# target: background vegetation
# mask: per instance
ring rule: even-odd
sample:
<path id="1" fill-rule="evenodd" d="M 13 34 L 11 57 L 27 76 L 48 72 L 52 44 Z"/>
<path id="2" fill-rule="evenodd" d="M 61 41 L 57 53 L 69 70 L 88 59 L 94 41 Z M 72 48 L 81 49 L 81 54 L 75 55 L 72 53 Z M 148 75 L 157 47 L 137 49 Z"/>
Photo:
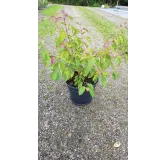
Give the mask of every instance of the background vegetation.
<path id="1" fill-rule="evenodd" d="M 48 5 L 48 0 L 38 0 L 38 6 L 39 10 L 41 8 L 43 8 Z"/>
<path id="2" fill-rule="evenodd" d="M 61 4 L 73 5 L 86 6 L 99 7 L 103 4 L 107 4 L 111 7 L 113 7 L 117 4 L 117 0 L 49 0 L 50 2 L 58 4 L 58 3 Z M 119 0 L 119 5 L 123 5 L 128 6 L 128 0 Z"/>

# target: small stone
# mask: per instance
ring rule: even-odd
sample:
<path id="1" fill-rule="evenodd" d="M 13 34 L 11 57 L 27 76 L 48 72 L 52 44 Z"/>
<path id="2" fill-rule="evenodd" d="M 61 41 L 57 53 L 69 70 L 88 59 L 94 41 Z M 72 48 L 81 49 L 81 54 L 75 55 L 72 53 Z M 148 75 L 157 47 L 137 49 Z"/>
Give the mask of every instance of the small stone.
<path id="1" fill-rule="evenodd" d="M 71 133 L 68 133 L 68 137 L 71 137 Z"/>
<path id="2" fill-rule="evenodd" d="M 114 145 L 115 149 L 116 148 L 120 147 L 121 143 L 120 142 L 116 142 Z"/>

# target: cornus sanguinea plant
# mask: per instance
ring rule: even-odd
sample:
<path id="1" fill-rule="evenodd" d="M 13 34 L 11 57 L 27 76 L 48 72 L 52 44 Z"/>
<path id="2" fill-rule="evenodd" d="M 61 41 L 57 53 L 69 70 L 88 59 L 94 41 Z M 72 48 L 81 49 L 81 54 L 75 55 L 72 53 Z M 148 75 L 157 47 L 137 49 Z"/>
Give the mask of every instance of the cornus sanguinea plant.
<path id="1" fill-rule="evenodd" d="M 128 43 L 123 29 L 119 29 L 119 32 L 114 35 L 112 35 L 112 39 L 104 43 L 103 47 L 100 49 L 95 49 L 91 48 L 91 40 L 88 34 L 88 29 L 79 27 L 80 28 L 76 28 L 70 23 L 66 22 L 72 21 L 72 17 L 65 13 L 63 9 L 61 12 L 61 16 L 57 17 L 51 17 L 50 20 L 53 23 L 55 23 L 57 36 L 55 39 L 56 47 L 59 53 L 55 56 L 51 55 L 47 52 L 43 52 L 43 58 L 47 67 L 49 67 L 52 71 L 50 76 L 52 80 L 56 81 L 61 77 L 73 87 L 77 87 L 79 91 L 79 95 L 81 95 L 86 91 L 90 92 L 91 96 L 94 97 L 94 84 L 100 79 L 105 88 L 107 84 L 107 79 L 110 75 L 114 79 L 118 78 L 118 72 L 114 69 L 121 64 L 122 58 L 127 58 L 128 52 Z M 108 71 L 108 67 L 110 70 Z"/>

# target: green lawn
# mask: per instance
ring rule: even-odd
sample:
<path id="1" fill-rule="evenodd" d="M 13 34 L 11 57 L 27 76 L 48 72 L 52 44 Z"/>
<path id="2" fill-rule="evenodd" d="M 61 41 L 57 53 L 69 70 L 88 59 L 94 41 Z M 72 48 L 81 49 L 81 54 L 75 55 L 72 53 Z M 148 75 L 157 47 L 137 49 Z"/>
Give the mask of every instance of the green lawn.
<path id="1" fill-rule="evenodd" d="M 65 7 L 58 5 L 53 5 L 41 11 L 42 14 L 46 16 L 47 17 L 43 20 L 39 20 L 38 23 L 38 37 L 39 41 L 38 48 L 42 50 L 43 51 L 45 51 L 45 49 L 44 45 L 41 40 L 45 37 L 53 35 L 56 31 L 55 24 L 51 23 L 49 19 L 50 16 L 54 16 L 55 15 L 59 13 L 57 12 L 61 12 L 59 11 Z"/>
<path id="2" fill-rule="evenodd" d="M 64 8 L 62 7 L 64 6 L 57 5 L 54 5 L 50 6 L 50 7 L 43 10 L 42 13 L 44 15 L 49 17 L 54 15 L 59 11 Z"/>
<path id="3" fill-rule="evenodd" d="M 64 8 L 63 6 L 59 5 L 53 5 L 41 11 L 41 13 L 47 17 L 46 19 L 45 17 L 45 19 L 41 21 L 39 19 L 38 24 L 38 35 L 39 37 L 50 36 L 51 33 L 51 36 L 54 32 L 55 34 L 55 26 L 54 24 L 50 22 L 49 17 L 58 14 L 59 11 L 60 13 L 60 10 Z"/>

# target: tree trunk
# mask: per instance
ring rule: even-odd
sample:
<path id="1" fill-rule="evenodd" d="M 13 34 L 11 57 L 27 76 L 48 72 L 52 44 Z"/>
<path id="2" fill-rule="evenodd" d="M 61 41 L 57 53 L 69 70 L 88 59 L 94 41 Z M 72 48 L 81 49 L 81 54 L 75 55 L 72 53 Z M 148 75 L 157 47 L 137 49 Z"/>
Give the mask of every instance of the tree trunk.
<path id="1" fill-rule="evenodd" d="M 112 6 L 112 0 L 109 0 L 108 6 L 109 5 L 111 8 Z"/>
<path id="2" fill-rule="evenodd" d="M 88 0 L 86 0 L 88 7 L 89 5 L 89 4 Z"/>

